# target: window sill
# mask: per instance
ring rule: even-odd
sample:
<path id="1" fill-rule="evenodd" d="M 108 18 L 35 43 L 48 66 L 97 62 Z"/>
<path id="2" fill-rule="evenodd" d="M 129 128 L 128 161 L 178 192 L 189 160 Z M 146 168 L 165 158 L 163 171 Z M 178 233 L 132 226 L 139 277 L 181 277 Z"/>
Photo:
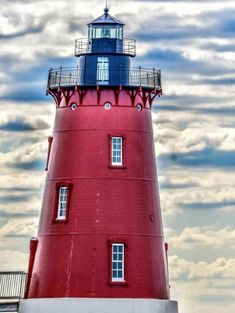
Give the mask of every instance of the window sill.
<path id="1" fill-rule="evenodd" d="M 122 286 L 127 287 L 129 285 L 127 281 L 110 281 L 109 284 L 109 286 Z"/>
<path id="2" fill-rule="evenodd" d="M 109 168 L 112 169 L 126 169 L 126 166 L 124 165 L 109 165 Z"/>
<path id="3" fill-rule="evenodd" d="M 67 223 L 68 222 L 68 218 L 64 219 L 57 219 L 57 218 L 53 220 L 53 223 Z"/>

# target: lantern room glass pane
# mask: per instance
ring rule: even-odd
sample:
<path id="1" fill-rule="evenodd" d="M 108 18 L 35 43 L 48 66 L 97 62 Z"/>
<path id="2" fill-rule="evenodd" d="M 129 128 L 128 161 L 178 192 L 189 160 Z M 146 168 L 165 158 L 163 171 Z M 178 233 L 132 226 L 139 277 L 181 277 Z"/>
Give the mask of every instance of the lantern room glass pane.
<path id="1" fill-rule="evenodd" d="M 90 27 L 89 32 L 89 38 L 95 39 L 104 38 L 113 38 L 122 39 L 123 37 L 123 27 L 121 26 L 103 25 L 105 26 L 94 26 Z"/>

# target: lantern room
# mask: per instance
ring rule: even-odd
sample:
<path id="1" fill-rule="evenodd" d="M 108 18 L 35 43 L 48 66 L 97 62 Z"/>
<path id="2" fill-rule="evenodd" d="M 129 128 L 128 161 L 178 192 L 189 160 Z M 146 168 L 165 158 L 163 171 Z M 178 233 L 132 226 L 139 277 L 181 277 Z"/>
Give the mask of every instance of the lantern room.
<path id="1" fill-rule="evenodd" d="M 88 33 L 89 40 L 94 39 L 109 38 L 122 40 L 123 38 L 123 26 L 124 24 L 120 22 L 120 21 L 113 17 L 108 14 L 108 8 L 105 8 L 104 13 L 105 14 L 88 24 L 89 30 L 89 35 Z"/>
<path id="2" fill-rule="evenodd" d="M 136 56 L 136 44 L 135 40 L 131 39 L 123 38 L 123 32 L 124 24 L 117 19 L 111 16 L 108 12 L 109 12 L 108 8 L 104 8 L 104 14 L 98 18 L 94 20 L 88 24 L 88 38 L 81 38 L 76 40 L 75 49 L 75 56 L 79 57 L 83 54 L 93 53 L 96 54 L 110 53 L 113 54 L 123 54 L 132 57 Z"/>

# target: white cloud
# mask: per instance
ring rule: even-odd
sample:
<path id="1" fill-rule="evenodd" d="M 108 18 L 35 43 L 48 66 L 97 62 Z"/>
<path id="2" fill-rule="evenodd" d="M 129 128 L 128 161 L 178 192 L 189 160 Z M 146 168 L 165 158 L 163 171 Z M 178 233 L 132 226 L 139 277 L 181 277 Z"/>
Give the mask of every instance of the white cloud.
<path id="1" fill-rule="evenodd" d="M 2 227 L 0 229 L 0 237 L 3 236 L 32 236 L 32 237 L 36 235 L 37 228 L 38 224 L 38 218 L 16 218 L 18 219 L 11 218 L 13 219 L 9 219 L 6 224 Z"/>
<path id="2" fill-rule="evenodd" d="M 0 258 L 0 267 L 1 271 L 18 271 L 16 270 L 23 271 L 27 271 L 27 267 L 28 261 L 29 256 L 28 253 L 23 253 L 21 252 L 8 249 L 9 250 L 2 250 L 1 252 L 1 256 L 5 256 Z"/>
<path id="3" fill-rule="evenodd" d="M 235 278 L 235 259 L 218 258 L 213 263 L 208 263 L 203 261 L 197 262 L 190 261 L 183 259 L 179 258 L 177 255 L 169 256 L 169 261 L 170 275 L 173 280 L 178 279 L 185 279 L 190 280 L 194 279 L 211 278 Z"/>
<path id="4" fill-rule="evenodd" d="M 188 227 L 183 229 L 181 233 L 176 235 L 172 233 L 168 234 L 168 238 L 169 243 L 175 250 L 184 249 L 189 249 L 193 250 L 200 246 L 204 246 L 211 249 L 223 248 L 230 247 L 230 249 L 235 249 L 235 228 L 229 227 L 222 228 L 218 228 L 217 226 L 208 225 L 206 226 Z"/>

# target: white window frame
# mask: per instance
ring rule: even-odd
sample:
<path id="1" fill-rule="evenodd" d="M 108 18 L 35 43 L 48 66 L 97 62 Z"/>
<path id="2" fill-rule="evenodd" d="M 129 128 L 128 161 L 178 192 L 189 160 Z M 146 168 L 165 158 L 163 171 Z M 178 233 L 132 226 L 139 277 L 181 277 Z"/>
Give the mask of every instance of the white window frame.
<path id="1" fill-rule="evenodd" d="M 68 196 L 68 187 L 66 186 L 61 186 L 60 188 L 59 186 L 58 199 L 57 216 L 57 220 L 65 220 L 67 216 L 67 212 Z"/>
<path id="2" fill-rule="evenodd" d="M 122 166 L 123 164 L 123 138 L 119 136 L 113 136 L 111 142 L 111 162 L 113 166 Z"/>
<path id="3" fill-rule="evenodd" d="M 112 255 L 111 274 L 112 282 L 125 282 L 125 269 L 124 265 L 125 257 L 125 250 L 124 252 L 125 247 L 123 243 L 112 243 Z"/>

